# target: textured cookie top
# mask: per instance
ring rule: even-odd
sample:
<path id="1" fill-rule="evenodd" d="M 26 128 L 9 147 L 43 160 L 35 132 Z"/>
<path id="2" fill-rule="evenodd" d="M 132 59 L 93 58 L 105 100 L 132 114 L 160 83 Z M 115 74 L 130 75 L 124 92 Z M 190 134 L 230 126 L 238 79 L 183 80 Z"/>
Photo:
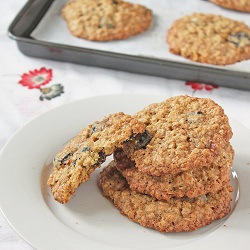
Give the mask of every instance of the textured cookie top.
<path id="1" fill-rule="evenodd" d="M 212 2 L 222 7 L 239 11 L 246 12 L 250 12 L 250 0 L 210 0 L 210 2 Z"/>
<path id="2" fill-rule="evenodd" d="M 190 170 L 197 167 L 206 166 L 210 165 L 232 136 L 232 131 L 223 109 L 211 99 L 183 96 L 177 96 L 168 99 L 163 102 L 152 104 L 135 114 L 134 117 L 147 125 L 147 129 L 153 137 L 145 149 L 140 149 L 136 151 L 128 147 L 124 147 L 124 152 L 136 163 L 136 167 L 142 172 L 152 175 L 159 176 L 163 174 L 176 174 L 180 172 Z"/>
<path id="3" fill-rule="evenodd" d="M 250 30 L 248 26 L 242 22 L 232 20 L 219 15 L 195 13 L 194 14 L 186 16 L 174 22 L 169 30 L 168 29 L 167 38 L 170 52 L 184 57 L 194 61 L 217 65 L 226 65 L 249 59 L 250 57 Z"/>
<path id="4" fill-rule="evenodd" d="M 121 113 L 112 114 L 106 117 L 102 121 L 97 121 L 83 129 L 76 137 L 69 141 L 69 142 L 54 158 L 53 163 L 54 165 L 53 172 L 49 178 L 48 183 L 51 187 L 55 199 L 62 203 L 66 203 L 79 185 L 83 182 L 89 179 L 91 173 L 104 162 L 107 156 L 112 154 L 116 148 L 123 147 L 125 143 L 133 142 L 134 147 L 139 148 L 144 147 L 152 137 L 145 130 L 145 125 L 129 115 L 119 112 Z"/>
<path id="5" fill-rule="evenodd" d="M 209 224 L 216 219 L 224 217 L 230 210 L 231 195 L 230 194 L 231 188 L 228 183 L 223 189 L 215 193 L 204 195 L 191 199 L 185 197 L 180 199 L 172 198 L 168 201 L 160 201 L 148 195 L 136 193 L 135 191 L 131 191 L 126 181 L 111 162 L 101 173 L 99 184 L 104 196 L 111 200 L 118 209 L 131 220 L 140 224 L 143 226 L 155 229 L 162 232 L 172 232 L 191 231 Z"/>
<path id="6" fill-rule="evenodd" d="M 221 150 L 219 154 L 211 165 L 194 169 L 189 171 L 185 171 L 175 175 L 151 176 L 138 171 L 133 162 L 124 155 L 122 149 L 117 149 L 114 154 L 115 166 L 122 174 L 126 179 L 131 189 L 140 193 L 144 193 L 154 197 L 160 200 L 168 200 L 173 197 L 181 197 L 185 196 L 192 198 L 211 192 L 216 192 L 222 188 L 230 179 L 230 168 L 232 165 L 234 154 L 232 146 L 228 143 L 225 148 Z"/>
<path id="7" fill-rule="evenodd" d="M 130 3 L 119 0 L 72 0 L 65 5 L 61 12 L 63 17 L 66 21 L 69 29 L 72 33 L 75 36 L 89 40 L 102 41 L 125 39 L 129 37 L 140 33 L 148 29 L 152 20 L 152 12 L 144 6 Z"/>

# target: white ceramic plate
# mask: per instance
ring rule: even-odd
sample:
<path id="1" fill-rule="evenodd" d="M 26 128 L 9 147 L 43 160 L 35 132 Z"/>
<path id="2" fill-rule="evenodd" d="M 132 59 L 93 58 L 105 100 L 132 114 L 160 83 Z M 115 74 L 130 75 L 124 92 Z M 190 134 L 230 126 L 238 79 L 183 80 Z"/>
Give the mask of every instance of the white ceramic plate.
<path id="1" fill-rule="evenodd" d="M 104 250 L 123 249 L 200 249 L 247 249 L 250 245 L 249 237 L 250 233 L 250 168 L 249 161 L 250 147 L 249 143 L 250 131 L 236 121 L 230 121 L 234 132 L 232 143 L 235 149 L 236 153 L 232 175 L 232 184 L 234 188 L 232 203 L 233 211 L 225 218 L 194 232 L 186 233 L 161 233 L 143 227 L 129 220 L 118 211 L 101 193 L 97 186 L 97 181 L 100 170 L 94 172 L 90 180 L 79 187 L 70 202 L 64 206 L 54 201 L 46 184 L 51 169 L 50 165 L 54 154 L 60 147 L 83 128 L 94 121 L 102 119 L 105 115 L 120 111 L 132 114 L 150 103 L 161 101 L 166 97 L 138 95 L 116 95 L 114 96 L 104 96 L 80 100 L 54 109 L 34 119 L 16 133 L 6 145 L 0 155 L 0 204 L 2 212 L 14 229 L 27 241 L 37 249 L 89 249 L 100 249 Z"/>

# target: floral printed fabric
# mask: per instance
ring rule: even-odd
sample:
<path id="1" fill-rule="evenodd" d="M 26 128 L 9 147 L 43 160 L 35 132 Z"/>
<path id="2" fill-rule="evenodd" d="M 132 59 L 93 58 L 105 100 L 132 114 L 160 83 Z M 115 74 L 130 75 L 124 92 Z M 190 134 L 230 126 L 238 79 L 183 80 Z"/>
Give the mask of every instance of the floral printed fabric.
<path id="1" fill-rule="evenodd" d="M 32 70 L 27 73 L 25 73 L 21 76 L 21 80 L 19 82 L 21 85 L 26 86 L 30 89 L 31 89 L 35 88 L 40 89 L 42 85 L 46 85 L 47 84 L 51 81 L 53 76 L 52 71 L 52 69 L 47 69 L 44 67 L 43 67 L 39 70 L 35 69 L 35 70 L 32 71 Z"/>
<path id="2" fill-rule="evenodd" d="M 193 95 L 197 90 L 201 91 L 200 90 L 212 91 L 213 89 L 217 89 L 220 87 L 218 86 L 213 84 L 209 84 L 194 82 L 188 81 L 185 83 L 188 87 L 189 85 L 193 90 Z"/>
<path id="3" fill-rule="evenodd" d="M 42 86 L 46 85 L 51 82 L 51 81 L 53 77 L 53 70 L 42 67 L 43 68 L 31 70 L 27 73 L 22 74 L 21 78 L 18 83 L 22 85 L 23 86 L 28 87 L 28 89 L 39 89 L 42 94 L 41 94 L 39 98 L 42 102 L 45 99 L 50 100 L 61 95 L 64 91 L 64 87 L 60 84 L 55 84 L 48 87 L 42 88 Z"/>
<path id="4" fill-rule="evenodd" d="M 64 91 L 64 87 L 60 83 L 45 87 L 42 86 L 49 84 L 52 80 L 53 76 L 53 71 L 54 70 L 43 67 L 39 69 L 30 70 L 28 73 L 22 73 L 21 78 L 18 83 L 22 85 L 23 86 L 28 87 L 28 89 L 39 89 L 41 93 L 41 94 L 39 98 L 42 102 L 44 99 L 49 100 L 50 100 L 61 95 Z M 188 81 L 184 84 L 191 87 L 193 91 L 193 95 L 198 89 L 198 91 L 202 90 L 211 91 L 219 88 L 219 86 L 212 84 L 208 84 Z"/>

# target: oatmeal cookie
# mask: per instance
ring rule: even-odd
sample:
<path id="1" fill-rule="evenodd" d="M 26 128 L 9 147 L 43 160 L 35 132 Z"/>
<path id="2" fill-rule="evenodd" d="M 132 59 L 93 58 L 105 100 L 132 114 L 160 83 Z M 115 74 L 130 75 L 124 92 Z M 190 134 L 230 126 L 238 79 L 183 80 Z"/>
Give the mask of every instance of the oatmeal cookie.
<path id="1" fill-rule="evenodd" d="M 250 59 L 250 29 L 245 23 L 227 18 L 219 15 L 196 13 L 186 16 L 174 22 L 167 33 L 167 41 L 169 45 L 169 49 L 171 53 L 176 54 L 191 60 L 198 62 L 216 65 L 227 65 Z"/>
<path id="2" fill-rule="evenodd" d="M 140 149 L 135 152 L 132 147 L 125 147 L 124 152 L 130 159 L 134 161 L 139 171 L 151 175 L 158 176 L 170 174 L 174 175 L 184 171 L 191 170 L 198 167 L 211 165 L 221 150 L 225 147 L 232 135 L 232 131 L 227 117 L 221 107 L 211 99 L 186 96 L 177 96 L 168 99 L 160 103 L 155 103 L 148 106 L 134 115 L 134 117 L 145 124 L 149 133 L 153 136 L 152 140 L 148 143 L 145 149 Z"/>
<path id="3" fill-rule="evenodd" d="M 127 181 L 131 190 L 141 193 L 147 194 L 156 198 L 159 200 L 168 200 L 173 197 L 178 197 L 180 198 L 186 196 L 190 198 L 194 198 L 198 196 L 212 192 L 217 192 L 230 181 L 230 168 L 233 162 L 234 152 L 232 147 L 229 143 L 224 150 L 223 148 L 212 164 L 208 166 L 202 167 L 189 171 L 182 172 L 176 175 L 151 176 L 138 171 L 134 164 L 124 153 L 122 149 L 118 149 L 114 152 L 115 166 Z"/>
<path id="4" fill-rule="evenodd" d="M 146 31 L 150 26 L 152 19 L 152 11 L 141 5 L 129 3 L 121 0 L 70 0 L 63 8 L 61 12 L 62 17 L 66 20 L 69 29 L 72 34 L 77 37 L 95 41 L 104 41 L 125 39 L 129 37 Z"/>
<path id="5" fill-rule="evenodd" d="M 52 193 L 57 201 L 61 203 L 66 203 L 70 198 L 80 184 L 88 180 L 92 172 L 104 162 L 107 156 L 112 154 L 117 147 L 122 147 L 128 142 L 133 141 L 134 146 L 138 149 L 145 146 L 151 138 L 150 134 L 145 129 L 145 125 L 129 115 L 119 112 L 121 113 L 112 114 L 106 117 L 101 121 L 97 121 L 91 125 L 90 125 L 85 128 L 62 149 L 54 158 L 53 162 L 54 166 L 53 171 L 49 178 L 47 183 L 51 188 Z"/>
<path id="6" fill-rule="evenodd" d="M 171 232 L 192 231 L 209 224 L 213 222 L 214 220 L 222 218 L 230 212 L 231 190 L 229 184 L 224 186 L 221 190 L 215 193 L 211 193 L 191 199 L 186 197 L 180 198 L 172 198 L 168 201 L 160 201 L 148 195 L 136 193 L 130 189 L 126 181 L 119 172 L 112 161 L 101 173 L 99 184 L 104 196 L 113 202 L 120 212 L 126 216 L 131 220 L 140 224 L 143 226 L 155 229 L 162 232 Z"/>
<path id="7" fill-rule="evenodd" d="M 214 3 L 222 7 L 223 7 L 234 10 L 245 12 L 250 12 L 250 0 L 209 0 L 209 1 Z"/>

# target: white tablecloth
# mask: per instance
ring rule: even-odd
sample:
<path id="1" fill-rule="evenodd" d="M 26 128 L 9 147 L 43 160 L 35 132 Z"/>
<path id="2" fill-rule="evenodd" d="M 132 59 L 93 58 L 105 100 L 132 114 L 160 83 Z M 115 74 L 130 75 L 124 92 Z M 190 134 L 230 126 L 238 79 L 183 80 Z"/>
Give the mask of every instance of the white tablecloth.
<path id="1" fill-rule="evenodd" d="M 235 119 L 250 129 L 250 92 L 225 88 L 221 87 L 216 88 L 212 88 L 203 84 L 193 85 L 195 84 L 187 85 L 184 81 L 180 81 L 148 76 L 139 75 L 98 68 L 27 57 L 18 50 L 16 43 L 7 36 L 7 29 L 14 17 L 25 3 L 25 0 L 12 0 L 3 2 L 3 11 L 0 17 L 0 56 L 1 60 L 0 73 L 0 151 L 8 140 L 17 130 L 34 117 L 59 105 L 63 104 L 86 97 L 111 94 L 132 93 L 159 94 L 169 96 L 184 94 L 212 98 L 222 106 L 230 117 Z M 33 249 L 30 245 L 23 240 L 11 227 L 0 212 L 0 249 Z M 48 80 L 46 84 L 41 86 L 38 78 L 36 87 L 27 81 L 33 73 L 34 77 L 38 75 L 48 76 Z M 58 94 L 46 95 L 46 90 L 50 90 L 58 86 Z M 31 87 L 23 86 L 28 84 Z"/>

